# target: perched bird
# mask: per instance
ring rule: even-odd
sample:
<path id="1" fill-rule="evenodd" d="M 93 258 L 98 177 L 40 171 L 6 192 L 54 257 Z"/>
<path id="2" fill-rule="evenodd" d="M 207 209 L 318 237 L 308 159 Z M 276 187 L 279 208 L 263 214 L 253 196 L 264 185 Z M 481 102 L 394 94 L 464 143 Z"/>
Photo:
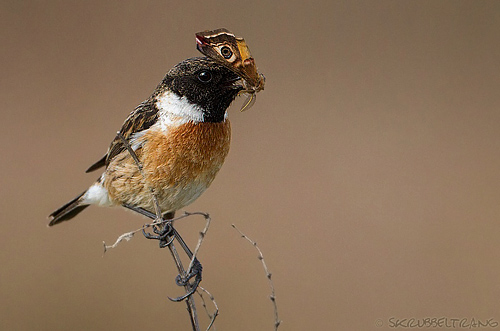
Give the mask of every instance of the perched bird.
<path id="1" fill-rule="evenodd" d="M 230 123 L 227 117 L 227 109 L 238 94 L 243 88 L 240 77 L 225 67 L 206 57 L 188 59 L 178 64 L 169 71 L 150 97 L 138 106 L 126 119 L 119 133 L 111 143 L 106 155 L 90 167 L 87 173 L 104 167 L 102 175 L 84 192 L 49 215 L 51 226 L 70 219 L 90 205 L 107 206 L 131 206 L 151 212 L 155 211 L 151 191 L 155 193 L 162 213 L 172 213 L 193 202 L 210 186 L 228 154 L 231 134 Z M 120 133 L 132 149 L 143 167 L 141 171 L 121 138 Z"/>

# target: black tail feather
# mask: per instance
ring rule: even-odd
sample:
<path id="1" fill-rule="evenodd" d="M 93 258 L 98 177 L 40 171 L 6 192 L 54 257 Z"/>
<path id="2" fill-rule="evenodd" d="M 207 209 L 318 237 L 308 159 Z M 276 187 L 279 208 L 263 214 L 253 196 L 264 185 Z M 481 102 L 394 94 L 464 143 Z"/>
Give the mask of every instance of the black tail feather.
<path id="1" fill-rule="evenodd" d="M 79 213 L 89 206 L 88 204 L 83 204 L 81 200 L 82 196 L 87 192 L 84 192 L 78 196 L 55 211 L 48 216 L 50 221 L 49 226 L 52 226 L 61 222 L 69 220 L 74 217 Z"/>

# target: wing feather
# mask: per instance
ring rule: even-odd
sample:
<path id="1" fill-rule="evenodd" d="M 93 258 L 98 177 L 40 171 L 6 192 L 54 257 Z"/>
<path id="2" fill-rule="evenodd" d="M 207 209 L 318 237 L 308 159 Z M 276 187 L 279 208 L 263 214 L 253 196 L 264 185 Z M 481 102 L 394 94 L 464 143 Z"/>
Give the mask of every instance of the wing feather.
<path id="1" fill-rule="evenodd" d="M 129 143 L 133 136 L 133 135 L 149 128 L 158 120 L 158 108 L 156 107 L 154 98 L 150 98 L 139 105 L 129 115 L 123 124 L 119 132 Z M 86 172 L 90 172 L 98 169 L 104 166 L 108 166 L 110 162 L 114 157 L 122 152 L 125 148 L 122 141 L 117 135 L 111 143 L 106 154 L 102 158 L 87 169 Z"/>

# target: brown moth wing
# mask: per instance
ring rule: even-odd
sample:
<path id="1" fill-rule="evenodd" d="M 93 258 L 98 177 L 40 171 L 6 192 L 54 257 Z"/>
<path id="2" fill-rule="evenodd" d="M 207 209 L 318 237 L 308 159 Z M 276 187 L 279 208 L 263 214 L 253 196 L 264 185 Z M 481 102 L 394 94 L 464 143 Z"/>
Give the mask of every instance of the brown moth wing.
<path id="1" fill-rule="evenodd" d="M 265 80 L 263 75 L 259 74 L 254 60 L 244 39 L 237 37 L 228 30 L 224 28 L 196 33 L 197 49 L 203 54 L 213 59 L 233 71 L 245 80 L 248 92 L 254 93 L 264 89 Z"/>

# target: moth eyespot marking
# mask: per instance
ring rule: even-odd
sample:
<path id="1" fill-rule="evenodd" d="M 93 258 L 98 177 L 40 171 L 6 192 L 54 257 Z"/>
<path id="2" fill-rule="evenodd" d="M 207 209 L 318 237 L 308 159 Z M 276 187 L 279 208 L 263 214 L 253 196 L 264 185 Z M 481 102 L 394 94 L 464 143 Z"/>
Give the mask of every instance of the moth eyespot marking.
<path id="1" fill-rule="evenodd" d="M 226 59 L 230 59 L 232 57 L 233 53 L 229 47 L 227 46 L 223 46 L 220 50 L 222 56 Z"/>

